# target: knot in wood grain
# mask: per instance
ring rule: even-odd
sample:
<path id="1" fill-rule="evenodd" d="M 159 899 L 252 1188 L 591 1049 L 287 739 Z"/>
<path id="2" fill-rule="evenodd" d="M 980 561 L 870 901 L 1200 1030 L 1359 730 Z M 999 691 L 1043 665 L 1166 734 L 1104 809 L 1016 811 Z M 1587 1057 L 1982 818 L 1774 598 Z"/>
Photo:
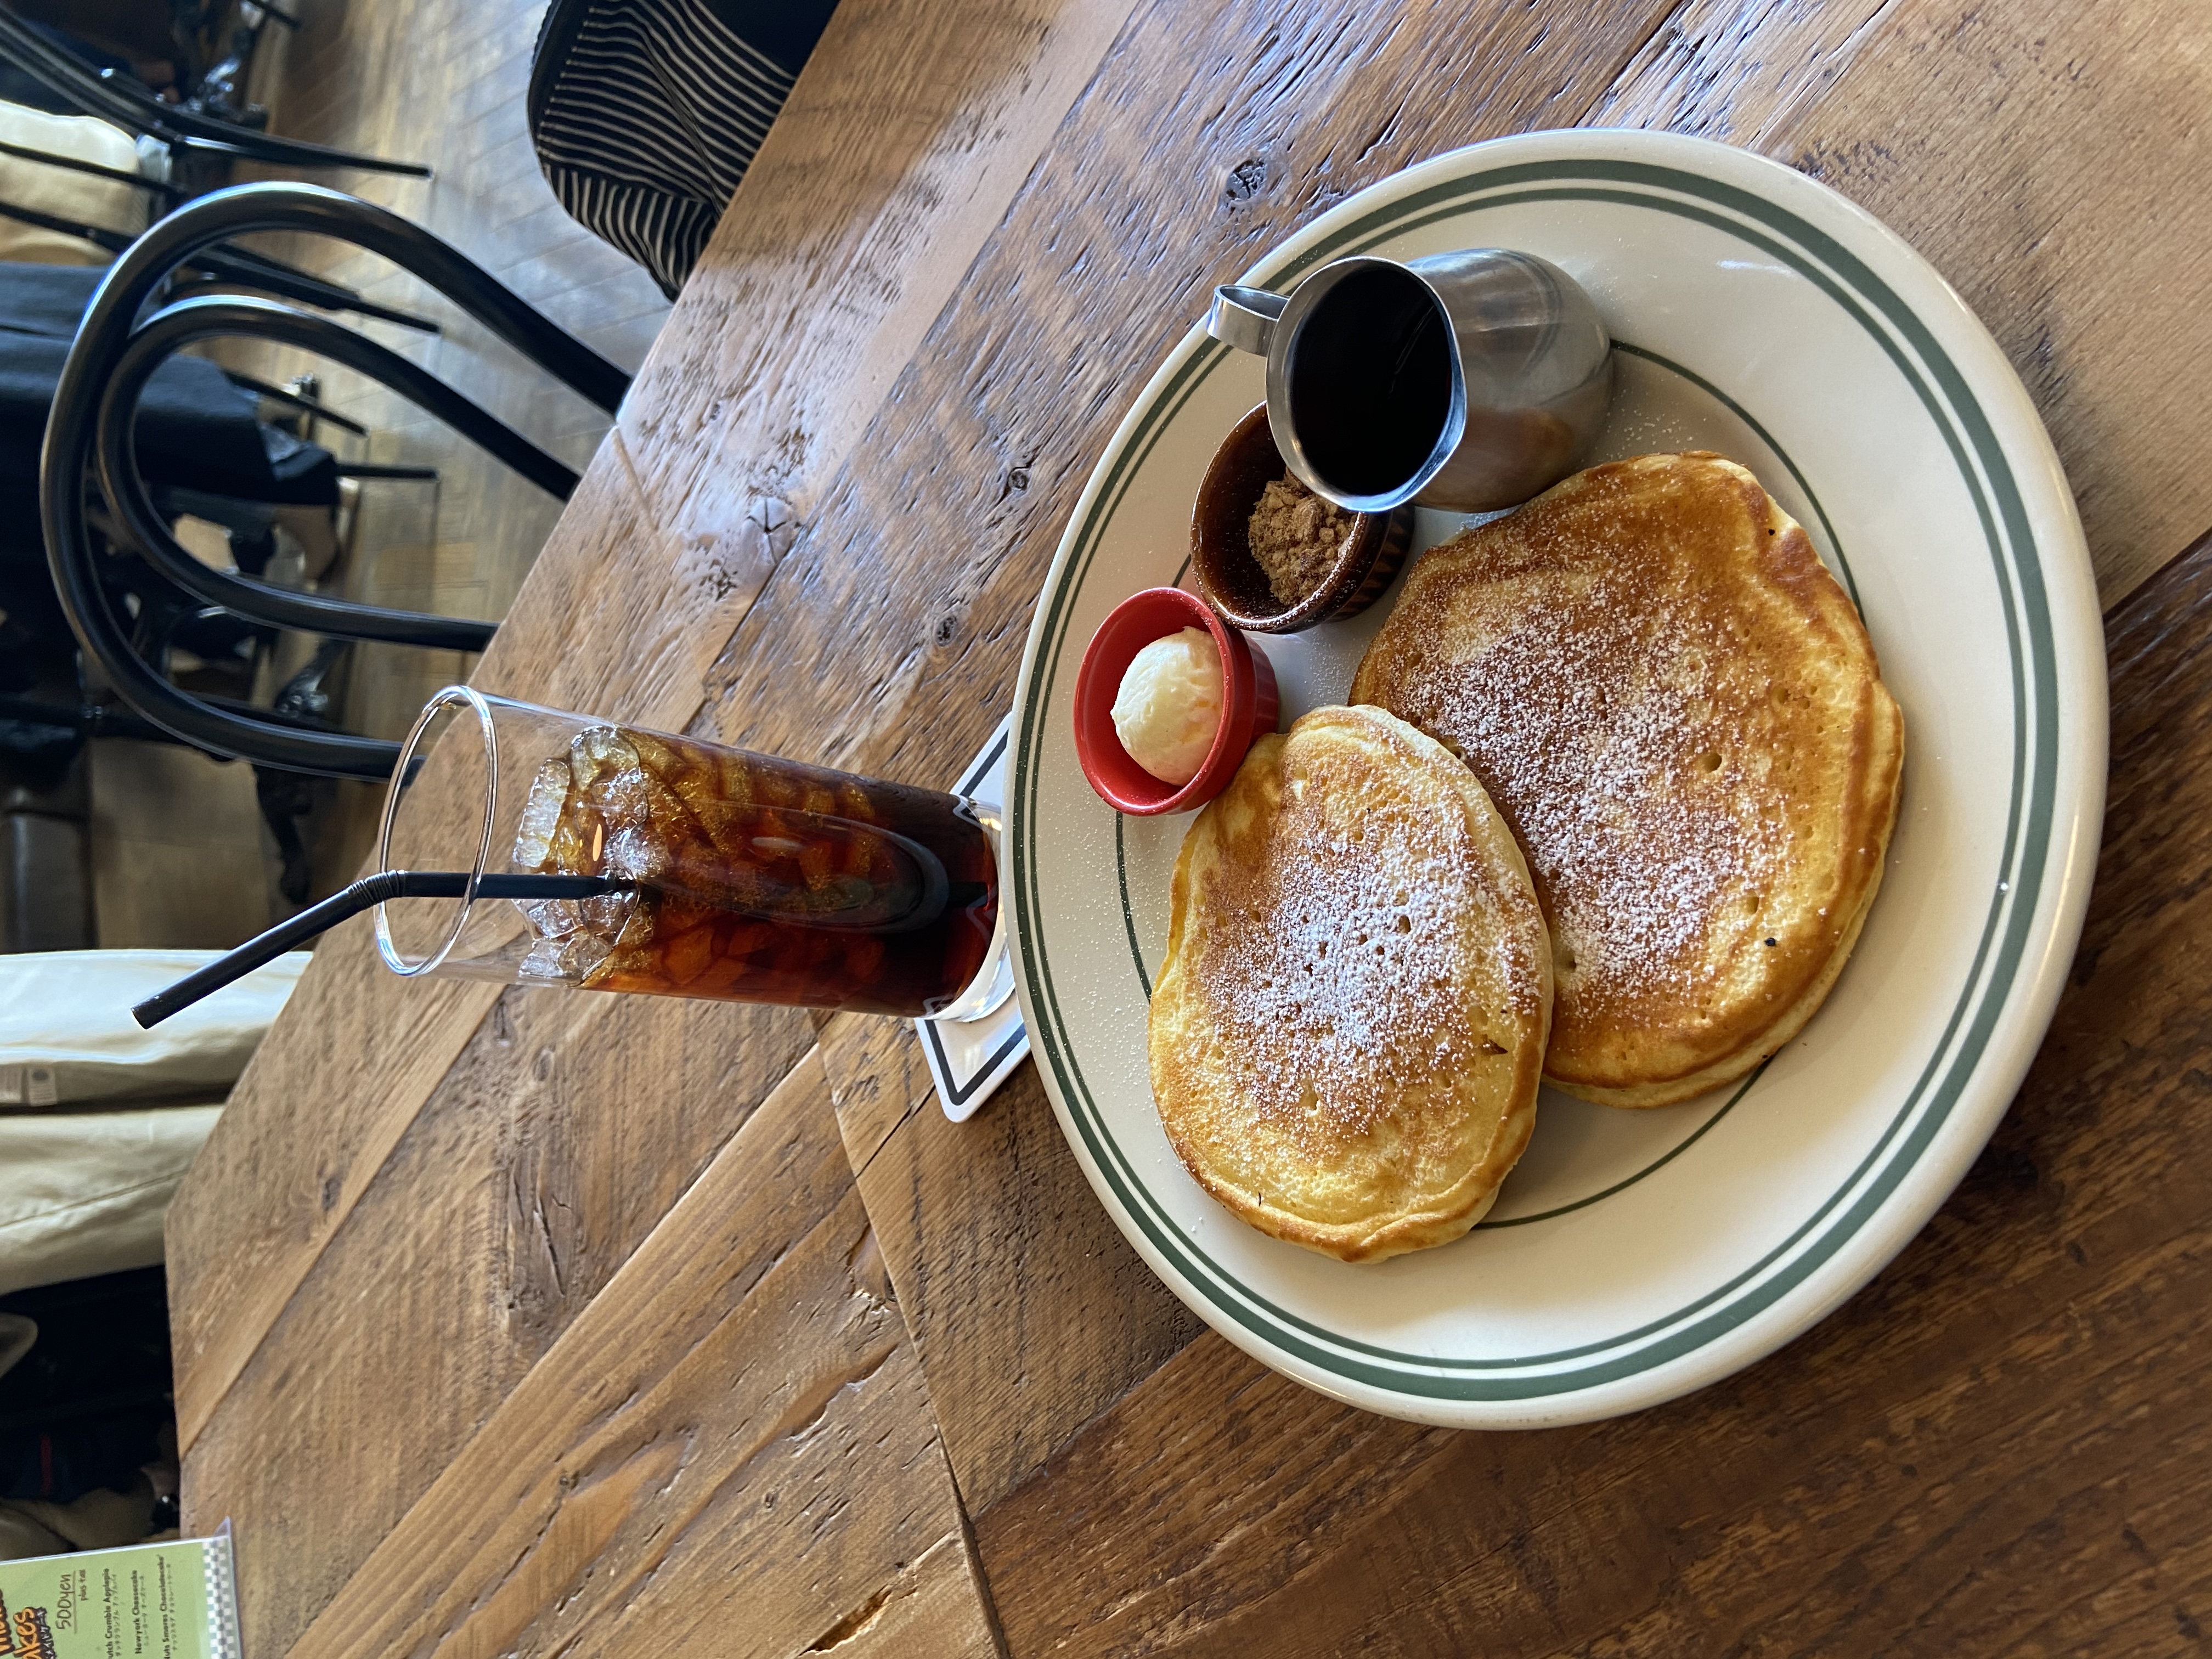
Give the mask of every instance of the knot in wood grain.
<path id="1" fill-rule="evenodd" d="M 726 529 L 696 532 L 685 538 L 676 562 L 679 580 L 716 603 L 734 594 L 756 592 L 796 540 L 799 523 L 787 503 L 772 495 L 749 496 L 737 521 Z"/>
<path id="2" fill-rule="evenodd" d="M 1264 152 L 1238 161 L 1228 170 L 1222 192 L 1224 199 L 1231 205 L 1244 204 L 1263 193 L 1275 180 L 1277 171 L 1273 158 Z"/>

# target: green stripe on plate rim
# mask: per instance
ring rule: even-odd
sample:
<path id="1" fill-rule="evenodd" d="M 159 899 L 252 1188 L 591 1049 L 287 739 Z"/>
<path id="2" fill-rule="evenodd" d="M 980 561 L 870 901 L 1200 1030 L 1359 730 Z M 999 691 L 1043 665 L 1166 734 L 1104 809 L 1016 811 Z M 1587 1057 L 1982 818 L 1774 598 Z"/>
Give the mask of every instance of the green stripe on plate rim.
<path id="1" fill-rule="evenodd" d="M 1874 1148 L 1811 1217 L 1759 1261 L 1706 1295 L 1639 1328 L 1574 1349 L 1494 1360 L 1452 1359 L 1376 1346 L 1316 1326 L 1249 1291 L 1184 1235 L 1147 1190 L 1106 1128 L 1073 1057 L 1039 928 L 1036 848 L 1042 725 L 1060 666 L 1070 610 L 1114 514 L 1163 431 L 1228 349 L 1201 340 L 1164 386 L 1108 468 L 1058 580 L 1043 598 L 1045 623 L 1017 745 L 1014 798 L 1024 820 L 1012 840 L 1015 898 L 1030 1006 L 1041 1016 L 1034 1035 L 1092 1163 L 1150 1244 L 1220 1315 L 1254 1338 L 1327 1374 L 1408 1399 L 1514 1401 L 1553 1396 L 1620 1381 L 1689 1354 L 1773 1304 L 1837 1253 L 1878 1210 L 1932 1142 L 1977 1066 L 2021 965 L 2049 855 L 2057 768 L 2056 660 L 2045 589 L 2023 501 L 1989 419 L 1929 330 L 1861 259 L 1796 214 L 1753 193 L 1670 167 L 1583 159 L 1500 166 L 1431 186 L 1348 222 L 1293 258 L 1265 268 L 1262 279 L 1279 284 L 1312 265 L 1481 205 L 1553 200 L 1601 200 L 1662 212 L 1712 226 L 1781 259 L 1825 292 L 1885 350 L 1942 433 L 1983 526 L 2000 592 L 2011 659 L 2014 761 L 1999 878 L 1963 989 L 1925 1066 Z"/>

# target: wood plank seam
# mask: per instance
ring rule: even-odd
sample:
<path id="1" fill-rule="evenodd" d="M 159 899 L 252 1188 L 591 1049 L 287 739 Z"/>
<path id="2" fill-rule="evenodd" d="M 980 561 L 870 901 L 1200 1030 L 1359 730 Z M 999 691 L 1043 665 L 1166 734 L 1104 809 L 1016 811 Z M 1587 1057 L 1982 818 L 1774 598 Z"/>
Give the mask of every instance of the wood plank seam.
<path id="1" fill-rule="evenodd" d="M 2108 623 L 2116 620 L 2133 596 L 2166 577 L 2212 545 L 2212 525 L 2208 527 L 2162 564 L 2144 577 L 2139 584 L 2112 596 L 2104 605 L 2103 611 Z"/>
<path id="2" fill-rule="evenodd" d="M 1816 72 L 1805 77 L 1795 91 L 1780 101 L 1746 141 L 1747 147 L 1765 149 L 1775 134 L 1787 129 L 1813 105 L 1824 92 L 1844 75 L 1863 46 L 1875 37 L 1885 22 L 1905 0 L 1881 0 L 1881 3 L 1827 56 Z"/>
<path id="3" fill-rule="evenodd" d="M 508 1650 L 532 1628 L 570 1626 L 556 1653 L 590 1627 L 592 1608 L 627 1609 L 714 1510 L 779 1460 L 807 1456 L 810 1444 L 880 1388 L 895 1362 L 924 1401 L 902 1321 L 848 1275 L 869 1230 L 836 1136 L 817 1055 L 811 1049 L 743 1126 L 310 1626 L 292 1650 L 298 1655 L 367 1655 L 434 1646 L 487 1656 Z M 741 1284 L 720 1279 L 718 1243 L 786 1185 L 773 1152 L 799 1136 L 820 1202 Z M 820 1276 L 835 1265 L 846 1284 L 833 1351 L 787 1383 L 779 1380 L 786 1355 L 755 1347 L 744 1334 L 757 1323 L 797 1317 L 830 1287 Z M 947 1471 L 941 1532 L 890 1581 L 824 1618 L 811 1652 L 856 1641 L 876 1626 L 944 1542 L 964 1547 Z M 773 1408 L 732 1433 L 692 1419 L 701 1402 L 737 1389 Z M 945 1468 L 932 1424 L 917 1449 L 930 1469 Z M 514 1455 L 521 1447 L 562 1448 L 550 1467 Z M 447 1553 L 457 1542 L 468 1551 L 457 1577 Z M 772 1494 L 759 1525 L 778 1527 Z M 590 1607 L 570 1607 L 586 1580 Z"/>

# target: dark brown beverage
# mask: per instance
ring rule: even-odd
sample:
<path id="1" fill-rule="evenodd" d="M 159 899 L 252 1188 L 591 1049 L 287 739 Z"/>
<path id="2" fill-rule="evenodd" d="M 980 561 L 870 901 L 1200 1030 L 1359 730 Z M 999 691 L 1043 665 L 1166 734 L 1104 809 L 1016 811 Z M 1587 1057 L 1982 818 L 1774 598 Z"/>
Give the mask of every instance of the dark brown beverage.
<path id="1" fill-rule="evenodd" d="M 933 792 L 853 777 L 787 761 L 613 726 L 592 726 L 538 771 L 513 856 L 516 870 L 619 878 L 635 884 L 600 897 L 523 904 L 535 936 L 520 976 L 607 989 L 918 1016 L 945 1008 L 981 969 L 992 939 L 998 905 L 995 852 L 966 802 Z"/>

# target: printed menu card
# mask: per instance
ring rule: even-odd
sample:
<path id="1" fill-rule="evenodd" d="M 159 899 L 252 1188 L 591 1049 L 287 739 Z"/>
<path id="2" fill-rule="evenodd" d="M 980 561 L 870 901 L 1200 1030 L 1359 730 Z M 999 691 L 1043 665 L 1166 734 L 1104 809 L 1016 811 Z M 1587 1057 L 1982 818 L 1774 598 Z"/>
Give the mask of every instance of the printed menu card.
<path id="1" fill-rule="evenodd" d="M 0 1562 L 0 1659 L 240 1659 L 238 1626 L 229 1535 L 217 1536 Z"/>

